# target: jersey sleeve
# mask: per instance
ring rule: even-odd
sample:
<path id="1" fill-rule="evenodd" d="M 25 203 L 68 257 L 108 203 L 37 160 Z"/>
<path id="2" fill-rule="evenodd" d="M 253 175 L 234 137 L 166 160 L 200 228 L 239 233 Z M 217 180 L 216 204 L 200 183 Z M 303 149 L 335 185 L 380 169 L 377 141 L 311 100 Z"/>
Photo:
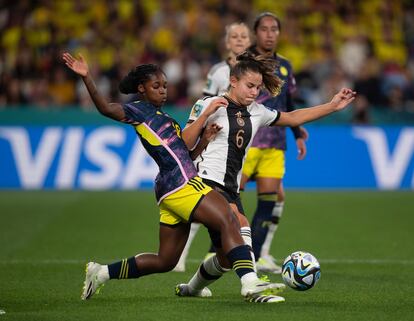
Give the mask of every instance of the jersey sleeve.
<path id="1" fill-rule="evenodd" d="M 192 108 L 189 116 L 188 123 L 190 123 L 196 120 L 201 115 L 208 105 L 208 100 L 206 100 L 200 99 L 194 104 Z"/>
<path id="2" fill-rule="evenodd" d="M 203 90 L 203 94 L 209 96 L 214 96 L 218 95 L 220 87 L 220 80 L 218 76 L 218 73 L 214 71 L 210 71 L 207 76 L 207 80 L 206 85 Z"/>
<path id="3" fill-rule="evenodd" d="M 270 109 L 265 106 L 261 104 L 259 104 L 261 119 L 261 126 L 271 126 L 275 123 L 277 122 L 277 121 L 280 117 L 280 112 L 274 109 Z"/>
<path id="4" fill-rule="evenodd" d="M 144 120 L 142 114 L 137 106 L 132 104 L 123 104 L 124 114 L 125 112 L 125 118 L 121 121 L 125 123 L 136 125 L 141 123 L 145 121 Z"/>

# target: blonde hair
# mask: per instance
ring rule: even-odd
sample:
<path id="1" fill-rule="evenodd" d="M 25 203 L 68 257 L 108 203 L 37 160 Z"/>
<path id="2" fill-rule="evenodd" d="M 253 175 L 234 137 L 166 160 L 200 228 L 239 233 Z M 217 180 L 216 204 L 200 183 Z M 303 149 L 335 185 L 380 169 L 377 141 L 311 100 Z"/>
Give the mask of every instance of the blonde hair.
<path id="1" fill-rule="evenodd" d="M 250 37 L 251 39 L 250 30 L 246 24 L 242 22 L 235 22 L 230 24 L 225 27 L 225 37 L 224 39 L 226 44 L 228 41 L 230 36 L 230 32 L 233 27 L 240 26 L 245 27 L 248 32 L 249 39 Z"/>

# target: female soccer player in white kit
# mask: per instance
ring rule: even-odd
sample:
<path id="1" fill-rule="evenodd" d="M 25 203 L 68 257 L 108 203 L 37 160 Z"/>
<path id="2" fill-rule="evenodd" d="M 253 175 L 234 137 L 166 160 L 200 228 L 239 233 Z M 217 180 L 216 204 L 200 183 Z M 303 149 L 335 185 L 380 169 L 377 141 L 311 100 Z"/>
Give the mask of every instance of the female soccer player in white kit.
<path id="1" fill-rule="evenodd" d="M 238 63 L 232 67 L 230 74 L 230 91 L 222 97 L 213 97 L 197 101 L 192 110 L 189 120 L 189 125 L 184 129 L 186 145 L 190 147 L 195 146 L 204 126 L 211 124 L 217 124 L 221 129 L 212 142 L 200 141 L 195 149 L 200 153 L 195 161 L 196 168 L 203 182 L 222 194 L 229 202 L 243 227 L 243 213 L 238 193 L 242 172 L 241 172 L 246 153 L 257 130 L 263 126 L 297 126 L 320 118 L 342 109 L 354 100 L 355 92 L 345 88 L 336 94 L 330 102 L 319 106 L 288 112 L 281 112 L 269 109 L 254 101 L 263 85 L 272 95 L 276 95 L 280 89 L 281 81 L 274 73 L 274 60 L 259 56 L 255 57 L 247 52 L 237 57 Z M 220 265 L 216 254 L 204 260 L 196 273 L 188 284 L 180 284 L 176 286 L 176 294 L 180 296 L 197 296 L 202 297 L 211 296 L 211 292 L 205 287 L 219 278 L 229 269 Z M 214 114 L 207 116 L 203 113 L 209 105 L 216 100 L 220 100 L 224 108 L 218 108 Z M 259 296 L 251 299 L 255 302 L 261 302 L 266 299 Z M 242 233 L 243 239 L 249 244 L 248 236 Z M 285 301 L 281 297 L 280 302 Z M 203 121 L 199 121 L 200 117 Z"/>
<path id="2" fill-rule="evenodd" d="M 251 45 L 249 28 L 243 23 L 232 23 L 226 27 L 225 42 L 226 48 L 228 51 L 228 58 L 214 65 L 210 70 L 207 76 L 207 81 L 206 86 L 203 90 L 203 94 L 207 96 L 216 96 L 221 95 L 227 92 L 230 84 L 229 77 L 230 79 L 230 69 L 236 62 L 236 57 L 247 49 Z M 196 223 L 192 223 L 190 233 L 185 247 L 179 261 L 174 269 L 177 272 L 184 272 L 189 250 L 196 234 L 202 224 Z"/>

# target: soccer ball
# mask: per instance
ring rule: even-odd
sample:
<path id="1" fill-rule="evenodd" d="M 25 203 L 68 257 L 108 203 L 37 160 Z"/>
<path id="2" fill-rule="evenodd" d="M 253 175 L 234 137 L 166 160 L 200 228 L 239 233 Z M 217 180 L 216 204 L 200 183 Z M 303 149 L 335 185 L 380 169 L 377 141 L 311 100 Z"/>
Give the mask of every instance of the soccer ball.
<path id="1" fill-rule="evenodd" d="M 316 258 L 311 254 L 306 252 L 298 251 L 289 255 L 285 260 L 282 267 L 282 276 L 283 280 L 287 285 L 293 289 L 300 291 L 308 290 L 313 287 L 320 278 L 320 265 Z"/>

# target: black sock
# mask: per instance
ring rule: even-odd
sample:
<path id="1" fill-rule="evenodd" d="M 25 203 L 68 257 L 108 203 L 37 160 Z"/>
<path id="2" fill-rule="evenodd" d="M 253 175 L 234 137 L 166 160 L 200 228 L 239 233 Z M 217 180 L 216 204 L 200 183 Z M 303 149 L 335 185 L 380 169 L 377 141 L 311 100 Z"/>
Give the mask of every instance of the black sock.
<path id="1" fill-rule="evenodd" d="M 138 278 L 140 275 L 136 264 L 135 257 L 130 257 L 132 258 L 125 259 L 108 265 L 108 269 L 110 277 L 110 279 L 123 279 Z"/>
<path id="2" fill-rule="evenodd" d="M 244 275 L 251 272 L 254 272 L 254 269 L 252 259 L 250 253 L 249 246 L 247 245 L 241 245 L 239 246 L 234 248 L 229 252 L 227 253 L 227 257 L 231 263 L 233 269 L 237 274 L 240 278 Z"/>
<path id="3" fill-rule="evenodd" d="M 271 193 L 273 194 L 259 194 L 257 208 L 253 218 L 251 226 L 252 238 L 252 245 L 254 254 L 257 260 L 259 259 L 262 247 L 266 238 L 269 227 L 273 222 L 272 214 L 277 198 L 277 194 Z"/>

